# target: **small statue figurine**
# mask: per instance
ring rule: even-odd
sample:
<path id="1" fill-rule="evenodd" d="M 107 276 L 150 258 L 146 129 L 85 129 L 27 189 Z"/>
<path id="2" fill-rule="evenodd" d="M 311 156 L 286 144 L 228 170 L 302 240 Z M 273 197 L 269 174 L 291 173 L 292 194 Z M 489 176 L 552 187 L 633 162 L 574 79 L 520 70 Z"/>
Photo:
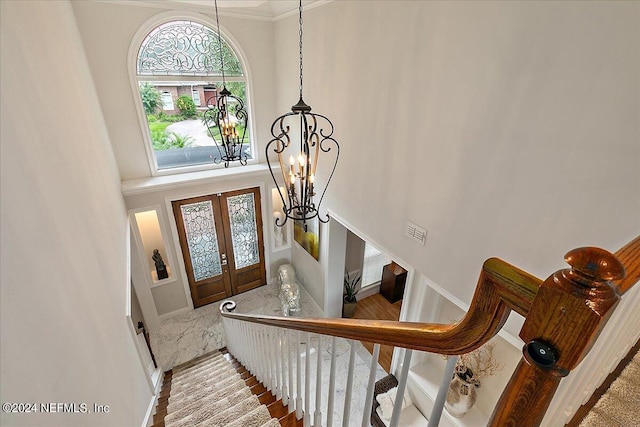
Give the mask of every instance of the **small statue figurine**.
<path id="1" fill-rule="evenodd" d="M 292 265 L 287 264 L 279 266 L 277 276 L 280 289 L 279 296 L 281 300 L 282 308 L 282 312 L 284 316 L 297 316 L 300 312 L 300 292 L 299 285 L 295 277 L 295 270 Z"/>
<path id="2" fill-rule="evenodd" d="M 158 280 L 160 280 L 168 278 L 168 272 L 166 266 L 158 249 L 154 249 L 152 259 L 154 261 L 157 274 Z"/>

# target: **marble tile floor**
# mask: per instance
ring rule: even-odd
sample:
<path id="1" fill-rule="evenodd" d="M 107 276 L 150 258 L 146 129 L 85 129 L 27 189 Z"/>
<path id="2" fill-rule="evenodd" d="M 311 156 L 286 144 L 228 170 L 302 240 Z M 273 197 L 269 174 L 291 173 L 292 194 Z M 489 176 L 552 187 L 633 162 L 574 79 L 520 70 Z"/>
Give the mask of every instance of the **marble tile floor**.
<path id="1" fill-rule="evenodd" d="M 219 312 L 220 301 L 186 312 L 178 314 L 162 320 L 159 333 L 151 335 L 151 345 L 158 363 L 165 372 L 175 366 L 215 350 L 226 346 L 226 342 Z M 281 315 L 280 301 L 278 297 L 279 289 L 277 284 L 269 284 L 229 298 L 237 303 L 236 312 L 241 313 L 276 315 Z M 322 311 L 306 292 L 301 288 L 301 317 L 323 317 Z"/>
<path id="2" fill-rule="evenodd" d="M 183 313 L 162 320 L 160 333 L 151 336 L 151 344 L 158 363 L 166 371 L 177 365 L 227 345 L 219 309 L 220 303 L 215 303 Z M 277 316 L 281 315 L 280 302 L 278 297 L 279 289 L 277 284 L 269 284 L 231 298 L 237 303 L 236 312 L 243 313 L 273 315 Z M 361 425 L 371 360 L 371 355 L 360 342 L 355 341 L 355 371 L 353 389 L 351 397 L 350 425 Z M 336 338 L 336 393 L 334 398 L 333 425 L 341 425 L 345 401 L 346 383 L 350 346 L 348 340 Z M 321 410 L 323 417 L 322 425 L 326 425 L 327 415 L 329 372 L 331 357 L 331 337 L 323 337 L 321 350 L 322 358 L 322 399 Z M 310 414 L 315 412 L 315 382 L 317 362 L 317 346 L 319 335 L 311 334 L 310 360 L 311 366 Z M 323 312 L 305 291 L 301 288 L 301 310 L 300 317 L 323 317 Z M 302 333 L 300 350 L 302 357 L 301 368 L 304 368 L 306 334 Z M 386 376 L 386 372 L 377 364 L 376 380 Z M 293 396 L 297 393 L 294 386 Z M 295 359 L 293 365 L 295 370 Z"/>

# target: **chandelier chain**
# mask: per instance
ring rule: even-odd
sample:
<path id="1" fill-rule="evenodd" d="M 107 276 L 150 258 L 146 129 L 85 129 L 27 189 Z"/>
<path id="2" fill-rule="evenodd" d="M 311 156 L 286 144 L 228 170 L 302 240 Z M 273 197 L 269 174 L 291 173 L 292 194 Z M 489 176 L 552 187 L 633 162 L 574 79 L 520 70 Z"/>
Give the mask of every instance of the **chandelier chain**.
<path id="1" fill-rule="evenodd" d="M 302 99 L 303 87 L 303 13 L 302 0 L 300 0 L 299 5 L 299 51 L 300 73 L 300 84 L 299 89 L 300 95 L 300 99 Z"/>
<path id="2" fill-rule="evenodd" d="M 222 48 L 222 44 L 220 31 L 219 20 L 217 0 L 214 0 L 216 20 L 218 41 L 219 52 L 221 61 L 221 69 L 222 75 L 223 87 L 226 87 L 225 77 L 224 56 Z"/>

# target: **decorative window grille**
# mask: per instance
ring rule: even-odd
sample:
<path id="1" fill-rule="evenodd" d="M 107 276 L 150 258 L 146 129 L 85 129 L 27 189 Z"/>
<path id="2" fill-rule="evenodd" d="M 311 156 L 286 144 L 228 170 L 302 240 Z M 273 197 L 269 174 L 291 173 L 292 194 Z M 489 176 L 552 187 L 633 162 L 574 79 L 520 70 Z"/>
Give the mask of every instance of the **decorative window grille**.
<path id="1" fill-rule="evenodd" d="M 206 168 L 214 166 L 214 160 L 221 156 L 209 134 L 199 118 L 209 104 L 215 105 L 215 98 L 222 88 L 222 65 L 224 61 L 224 72 L 227 89 L 243 100 L 246 110 L 250 111 L 246 93 L 247 80 L 242 63 L 231 45 L 221 36 L 221 48 L 218 43 L 218 33 L 213 29 L 200 23 L 188 20 L 174 20 L 160 25 L 151 30 L 140 45 L 135 62 L 135 76 L 139 89 L 139 95 L 147 121 L 147 133 L 151 146 L 150 155 L 157 171 L 188 167 Z M 184 95 L 192 99 L 196 108 L 195 113 L 179 109 L 183 104 L 176 101 Z M 249 142 L 246 156 L 253 159 L 251 131 L 247 129 L 244 140 Z M 183 118 L 194 122 L 185 124 Z M 153 94 L 154 90 L 159 91 L 158 95 Z"/>
<path id="2" fill-rule="evenodd" d="M 194 277 L 196 281 L 220 275 L 222 270 L 213 210 L 211 201 L 206 201 L 181 206 L 183 221 Z"/>
<path id="3" fill-rule="evenodd" d="M 227 198 L 228 211 L 231 225 L 231 233 L 235 262 L 235 268 L 238 269 L 259 263 L 260 262 L 258 242 L 258 230 L 256 220 L 254 193 L 247 193 Z"/>

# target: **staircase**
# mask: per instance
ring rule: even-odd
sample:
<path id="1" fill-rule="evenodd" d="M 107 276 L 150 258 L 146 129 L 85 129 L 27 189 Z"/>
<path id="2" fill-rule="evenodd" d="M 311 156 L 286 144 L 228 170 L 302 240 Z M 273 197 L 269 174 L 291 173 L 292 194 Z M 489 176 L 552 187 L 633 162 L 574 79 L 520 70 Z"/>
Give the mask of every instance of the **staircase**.
<path id="1" fill-rule="evenodd" d="M 397 396 L 404 395 L 413 350 L 453 356 L 469 352 L 481 346 L 498 333 L 512 310 L 526 318 L 519 336 L 526 344 L 520 361 L 486 425 L 493 427 L 516 425 L 523 427 L 539 426 L 560 383 L 583 359 L 608 321 L 619 300 L 640 278 L 640 236 L 614 254 L 595 248 L 579 248 L 568 253 L 565 258 L 572 268 L 559 271 L 543 281 L 499 259 L 489 259 L 484 263 L 470 308 L 462 320 L 449 325 L 426 323 L 323 318 L 290 318 L 234 313 L 236 303 L 227 300 L 220 305 L 228 350 L 224 349 L 175 368 L 166 374 L 154 425 L 171 427 L 210 426 L 250 427 L 299 425 L 304 427 L 369 425 L 381 344 L 404 348 L 398 376 Z M 216 394 L 229 385 L 223 378 L 210 382 L 202 373 L 214 371 L 226 363 L 227 373 L 238 376 L 255 403 L 233 413 L 234 400 L 225 394 Z M 438 425 L 454 364 L 448 363 L 429 420 L 429 427 Z M 357 341 L 375 342 L 370 367 L 355 364 L 355 345 Z M 389 423 L 390 427 L 399 425 L 403 405 L 396 403 Z M 351 399 L 353 395 L 364 396 L 364 403 L 353 409 Z M 196 380 L 202 391 L 186 388 L 186 379 Z M 254 412 L 261 413 L 258 424 L 249 423 L 246 417 Z M 344 389 L 336 389 L 336 378 L 344 385 Z M 203 412 L 211 413 L 210 418 L 200 418 Z"/>
<path id="2" fill-rule="evenodd" d="M 239 362 L 225 348 L 202 356 L 165 372 L 164 380 L 153 421 L 153 427 L 227 426 L 234 427 L 302 427 L 302 420 L 297 420 L 294 413 L 289 411 L 287 407 L 268 390 Z"/>

